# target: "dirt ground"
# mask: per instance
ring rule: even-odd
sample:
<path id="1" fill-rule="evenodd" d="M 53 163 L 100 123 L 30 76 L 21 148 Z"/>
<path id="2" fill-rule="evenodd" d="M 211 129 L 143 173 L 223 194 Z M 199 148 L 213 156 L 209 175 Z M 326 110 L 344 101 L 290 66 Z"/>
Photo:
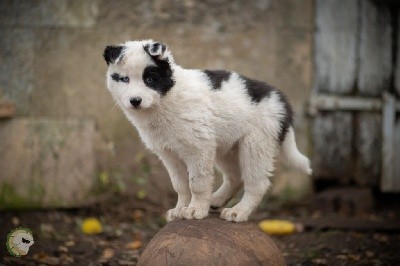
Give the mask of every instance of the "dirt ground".
<path id="1" fill-rule="evenodd" d="M 136 265 L 141 252 L 152 237 L 166 222 L 160 214 L 164 211 L 131 198 L 116 197 L 111 200 L 90 207 L 70 210 L 5 211 L 0 213 L 0 235 L 1 239 L 0 262 L 6 265 Z M 326 214 L 310 209 L 310 202 L 284 207 L 271 204 L 269 208 L 265 208 L 254 215 L 252 222 L 256 222 L 265 218 L 281 218 L 301 222 L 306 226 L 306 231 L 290 235 L 273 237 L 282 251 L 288 265 L 400 265 L 400 231 L 396 223 L 400 221 L 398 205 L 371 212 L 359 214 L 348 217 L 339 214 Z M 33 231 L 35 244 L 31 247 L 27 256 L 17 258 L 10 255 L 7 251 L 5 243 L 8 232 L 18 226 L 27 227 Z M 102 222 L 103 232 L 96 235 L 85 235 L 81 229 L 81 222 L 88 217 L 96 217 Z M 383 225 L 396 225 L 393 227 L 368 226 L 368 220 Z M 340 221 L 335 229 L 335 220 Z M 328 226 L 324 226 L 325 221 L 329 221 Z"/>

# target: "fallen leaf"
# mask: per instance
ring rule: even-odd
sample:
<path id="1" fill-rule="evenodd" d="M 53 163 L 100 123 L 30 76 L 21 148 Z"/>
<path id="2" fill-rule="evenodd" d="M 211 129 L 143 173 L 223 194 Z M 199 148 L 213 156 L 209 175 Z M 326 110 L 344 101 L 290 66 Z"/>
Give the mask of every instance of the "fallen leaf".
<path id="1" fill-rule="evenodd" d="M 75 246 L 75 241 L 71 240 L 67 241 L 64 243 L 66 247 L 70 247 Z"/>
<path id="2" fill-rule="evenodd" d="M 336 256 L 336 258 L 344 260 L 347 260 L 347 256 L 342 254 L 340 254 Z"/>
<path id="3" fill-rule="evenodd" d="M 14 226 L 18 226 L 20 223 L 19 218 L 14 216 L 13 218 L 12 216 L 12 223 Z"/>
<path id="4" fill-rule="evenodd" d="M 142 235 L 142 232 L 138 231 L 134 231 L 133 234 L 133 239 L 136 241 L 141 241 L 142 237 L 143 239 Z"/>
<path id="5" fill-rule="evenodd" d="M 56 257 L 52 257 L 47 254 L 43 252 L 38 252 L 40 253 L 36 253 L 33 255 L 33 259 L 41 263 L 43 263 L 49 265 L 60 265 L 60 259 Z"/>
<path id="6" fill-rule="evenodd" d="M 133 218 L 136 224 L 137 223 L 141 223 L 143 219 L 144 215 L 142 210 L 137 209 L 135 210 L 134 210 L 133 214 Z"/>
<path id="7" fill-rule="evenodd" d="M 115 253 L 114 249 L 110 248 L 105 248 L 107 249 L 104 249 L 99 261 L 102 262 L 107 262 L 113 257 Z"/>
<path id="8" fill-rule="evenodd" d="M 325 265 L 327 264 L 327 260 L 323 258 L 316 258 L 312 260 L 313 263 L 319 265 Z"/>
<path id="9" fill-rule="evenodd" d="M 52 224 L 42 223 L 41 222 L 40 228 L 41 232 L 46 233 L 53 233 L 55 230 Z"/>
<path id="10" fill-rule="evenodd" d="M 137 191 L 136 196 L 137 199 L 141 200 L 145 199 L 145 198 L 147 194 L 145 190 L 141 189 L 142 190 Z"/>
<path id="11" fill-rule="evenodd" d="M 118 260 L 118 265 L 124 265 L 128 266 L 131 265 L 135 265 L 138 263 L 134 261 L 120 260 Z"/>
<path id="12" fill-rule="evenodd" d="M 349 253 L 348 258 L 350 258 L 351 260 L 358 261 L 361 259 L 361 255 L 355 254 L 350 254 Z"/>
<path id="13" fill-rule="evenodd" d="M 64 253 L 60 255 L 61 264 L 64 265 L 70 265 L 74 263 L 74 259 L 70 256 Z"/>
<path id="14" fill-rule="evenodd" d="M 130 242 L 125 245 L 126 248 L 133 249 L 135 250 L 141 248 L 142 246 L 142 242 L 140 240 L 137 240 Z"/>
<path id="15" fill-rule="evenodd" d="M 61 253 L 62 252 L 67 253 L 68 252 L 68 248 L 65 246 L 59 246 L 58 249 Z"/>
<path id="16" fill-rule="evenodd" d="M 35 253 L 33 256 L 33 259 L 38 260 L 48 257 L 48 256 L 49 255 L 44 252 L 37 252 L 39 253 Z"/>
<path id="17" fill-rule="evenodd" d="M 370 251 L 366 251 L 366 255 L 369 259 L 370 258 L 374 256 L 374 252 Z"/>
<path id="18" fill-rule="evenodd" d="M 389 239 L 387 235 L 379 234 L 374 234 L 373 236 L 374 240 L 376 240 L 380 242 L 388 242 Z"/>

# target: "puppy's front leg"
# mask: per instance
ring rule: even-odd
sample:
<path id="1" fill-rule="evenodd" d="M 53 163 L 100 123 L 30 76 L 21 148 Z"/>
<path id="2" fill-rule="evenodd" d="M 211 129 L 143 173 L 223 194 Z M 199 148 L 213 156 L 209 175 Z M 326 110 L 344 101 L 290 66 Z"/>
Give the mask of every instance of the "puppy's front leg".
<path id="1" fill-rule="evenodd" d="M 180 216 L 181 218 L 190 219 L 203 219 L 208 215 L 211 198 L 213 181 L 214 179 L 214 170 L 213 166 L 214 164 L 215 152 L 202 152 L 201 154 L 197 154 L 193 156 L 188 156 L 186 161 L 189 173 L 189 185 L 192 196 L 191 201 L 188 207 L 183 207 Z"/>
<path id="2" fill-rule="evenodd" d="M 177 219 L 182 209 L 183 208 L 188 206 L 190 202 L 191 198 L 191 193 L 189 187 L 189 183 L 188 172 L 186 166 L 183 161 L 170 151 L 165 150 L 161 152 L 160 151 L 159 156 L 163 162 L 170 176 L 171 181 L 174 189 L 178 195 L 178 200 L 175 208 L 171 209 L 167 212 L 166 219 L 168 222 Z"/>

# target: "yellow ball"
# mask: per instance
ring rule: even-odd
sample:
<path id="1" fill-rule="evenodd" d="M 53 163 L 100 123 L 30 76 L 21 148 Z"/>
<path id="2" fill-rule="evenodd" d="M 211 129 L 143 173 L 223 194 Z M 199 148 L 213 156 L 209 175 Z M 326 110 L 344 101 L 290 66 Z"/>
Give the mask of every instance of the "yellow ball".
<path id="1" fill-rule="evenodd" d="M 82 232 L 86 234 L 97 234 L 102 232 L 103 230 L 102 226 L 99 220 L 95 218 L 87 218 L 83 220 L 81 228 Z"/>

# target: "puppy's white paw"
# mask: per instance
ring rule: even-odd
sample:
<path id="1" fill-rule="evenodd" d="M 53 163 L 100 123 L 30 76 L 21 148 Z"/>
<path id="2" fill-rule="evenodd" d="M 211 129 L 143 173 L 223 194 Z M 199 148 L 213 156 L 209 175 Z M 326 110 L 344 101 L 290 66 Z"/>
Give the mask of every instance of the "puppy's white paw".
<path id="1" fill-rule="evenodd" d="M 176 220 L 180 218 L 179 215 L 182 209 L 182 207 L 176 207 L 178 208 L 174 208 L 167 211 L 166 218 L 167 222 L 170 222 Z"/>
<path id="2" fill-rule="evenodd" d="M 232 207 L 234 208 L 227 208 L 223 209 L 220 215 L 220 218 L 228 221 L 239 222 L 243 222 L 247 221 L 251 213 L 251 212 L 244 210 L 239 209 Z"/>
<path id="3" fill-rule="evenodd" d="M 208 216 L 208 212 L 209 210 L 208 208 L 204 208 L 188 206 L 183 208 L 182 209 L 179 215 L 180 218 L 189 219 L 202 219 Z"/>

